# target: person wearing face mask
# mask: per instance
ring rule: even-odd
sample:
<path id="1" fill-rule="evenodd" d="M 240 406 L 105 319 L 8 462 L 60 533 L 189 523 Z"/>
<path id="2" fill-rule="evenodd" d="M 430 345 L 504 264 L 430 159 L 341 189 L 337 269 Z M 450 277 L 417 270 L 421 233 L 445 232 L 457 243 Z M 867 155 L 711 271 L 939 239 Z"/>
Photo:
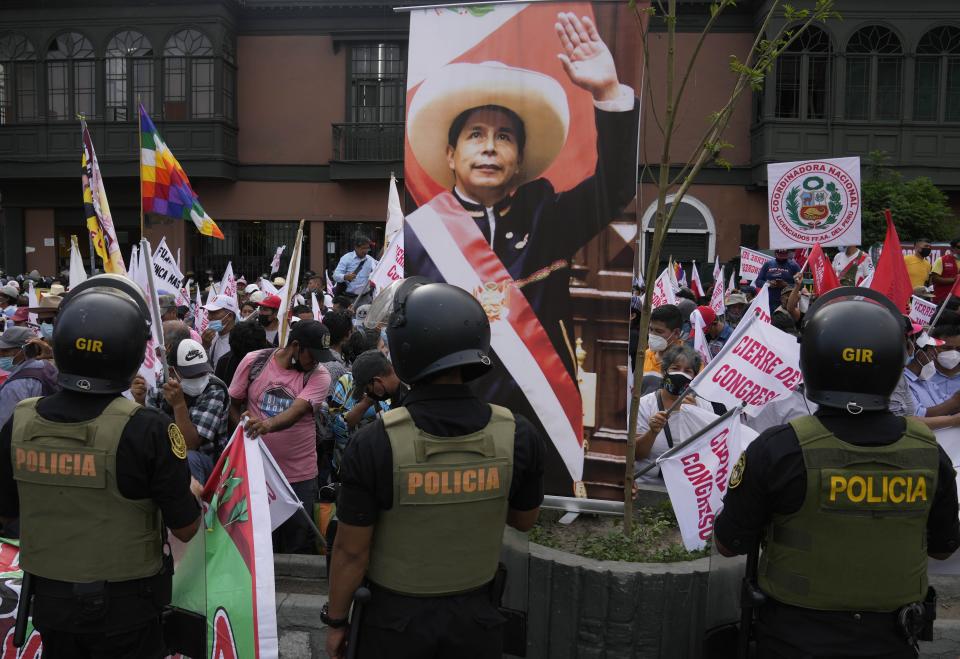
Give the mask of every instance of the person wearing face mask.
<path id="1" fill-rule="evenodd" d="M 637 438 L 635 456 L 635 472 L 654 462 L 657 457 L 701 428 L 702 421 L 684 414 L 683 405 L 694 405 L 712 413 L 714 408 L 710 403 L 699 398 L 690 397 L 667 417 L 667 412 L 684 392 L 703 364 L 701 358 L 691 347 L 681 344 L 669 348 L 662 354 L 662 379 L 660 388 L 640 398 L 637 415 Z M 637 482 L 641 484 L 663 484 L 658 468 L 640 476 Z"/>
<path id="2" fill-rule="evenodd" d="M 949 297 L 957 278 L 958 270 L 957 258 L 960 254 L 960 238 L 956 238 L 950 241 L 950 249 L 942 254 L 934 263 L 931 270 L 931 281 L 934 286 L 934 296 L 933 300 L 936 304 L 940 304 Z"/>
<path id="3" fill-rule="evenodd" d="M 319 321 L 303 320 L 291 326 L 285 348 L 254 351 L 245 356 L 237 368 L 229 388 L 231 399 L 230 418 L 232 427 L 246 414 L 246 429 L 249 434 L 262 437 L 281 470 L 308 511 L 312 511 L 318 495 L 318 480 L 317 431 L 314 412 L 326 399 L 330 385 L 330 375 L 321 363 L 335 359 L 330 350 L 330 334 Z M 274 532 L 274 549 L 281 553 L 316 553 L 313 531 L 300 516 L 294 515 Z"/>
<path id="4" fill-rule="evenodd" d="M 236 313 L 238 309 L 234 299 L 223 296 L 218 296 L 204 307 L 208 313 L 209 323 L 202 336 L 202 345 L 208 353 L 211 364 L 215 365 L 229 350 L 229 335 L 236 322 Z"/>
<path id="5" fill-rule="evenodd" d="M 905 319 L 905 323 L 909 328 L 906 338 L 907 355 L 905 359 L 906 364 L 899 382 L 890 399 L 889 410 L 897 416 L 914 416 L 933 430 L 960 425 L 960 391 L 941 403 L 936 403 L 921 386 L 935 374 L 935 352 L 931 349 L 943 344 L 943 340 L 931 338 L 920 325 Z M 919 392 L 914 395 L 914 387 Z"/>
<path id="6" fill-rule="evenodd" d="M 268 295 L 259 304 L 257 320 L 264 328 L 268 342 L 276 346 L 278 345 L 279 331 L 279 318 L 278 314 L 282 302 L 279 296 L 275 295 Z"/>
<path id="7" fill-rule="evenodd" d="M 203 346 L 194 340 L 187 338 L 168 345 L 168 361 L 170 368 L 170 376 L 159 392 L 147 397 L 146 403 L 150 406 L 161 410 L 172 417 L 183 435 L 187 449 L 187 461 L 192 476 L 200 483 L 205 483 L 229 438 L 229 396 L 226 385 L 214 375 Z M 135 395 L 134 399 L 143 404 L 143 400 Z"/>
<path id="8" fill-rule="evenodd" d="M 932 265 L 929 259 L 932 250 L 930 240 L 926 238 L 918 238 L 914 244 L 914 249 L 913 253 L 904 256 L 905 265 L 913 288 L 924 287 L 926 285 L 931 273 Z"/>
<path id="9" fill-rule="evenodd" d="M 45 295 L 40 301 L 38 306 L 29 308 L 27 313 L 32 313 L 37 315 L 37 321 L 39 325 L 39 333 L 41 338 L 49 343 L 52 339 L 55 322 L 58 310 L 62 300 L 61 296 L 51 295 Z"/>
<path id="10" fill-rule="evenodd" d="M 655 391 L 659 388 L 662 375 L 662 363 L 661 356 L 669 347 L 683 344 L 682 330 L 683 320 L 681 312 L 676 305 L 666 304 L 652 310 L 648 327 L 648 346 L 644 354 L 643 373 L 643 379 L 641 385 L 641 393 L 646 394 Z"/>
<path id="11" fill-rule="evenodd" d="M 931 385 L 931 381 L 937 374 L 937 350 L 946 343 L 943 339 L 935 338 L 924 330 L 915 336 L 912 357 L 905 366 L 903 376 L 911 395 L 913 414 L 919 417 L 934 417 L 952 414 L 960 411 L 960 392 L 944 399 L 939 390 Z"/>
<path id="12" fill-rule="evenodd" d="M 10 374 L 0 388 L 0 426 L 6 423 L 11 417 L 16 406 L 20 401 L 30 398 L 49 395 L 61 389 L 58 383 L 58 370 L 52 361 L 37 358 L 40 352 L 34 342 L 39 340 L 31 329 L 24 327 L 15 327 L 5 330 L 0 337 L 0 369 Z"/>

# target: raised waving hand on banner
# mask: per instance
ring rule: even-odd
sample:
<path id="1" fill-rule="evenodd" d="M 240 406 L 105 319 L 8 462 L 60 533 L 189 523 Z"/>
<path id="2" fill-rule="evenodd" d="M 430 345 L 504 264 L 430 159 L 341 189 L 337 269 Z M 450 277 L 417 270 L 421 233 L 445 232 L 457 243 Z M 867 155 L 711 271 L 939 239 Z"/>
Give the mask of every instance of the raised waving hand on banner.
<path id="1" fill-rule="evenodd" d="M 586 16 L 579 18 L 573 13 L 558 13 L 558 19 L 555 28 L 565 52 L 557 54 L 572 82 L 591 93 L 597 101 L 615 100 L 619 94 L 619 82 L 613 57 L 606 45 L 602 40 L 592 20 Z"/>

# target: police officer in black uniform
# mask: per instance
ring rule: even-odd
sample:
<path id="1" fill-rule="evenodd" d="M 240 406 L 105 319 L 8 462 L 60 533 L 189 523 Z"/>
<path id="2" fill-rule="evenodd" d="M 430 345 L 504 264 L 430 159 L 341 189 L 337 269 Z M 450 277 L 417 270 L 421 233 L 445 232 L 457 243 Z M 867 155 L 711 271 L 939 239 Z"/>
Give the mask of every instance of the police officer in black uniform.
<path id="1" fill-rule="evenodd" d="M 33 621 L 42 638 L 45 659 L 117 658 L 150 659 L 166 656 L 160 614 L 171 597 L 172 560 L 166 543 L 165 526 L 180 540 L 188 541 L 198 529 L 200 508 L 191 490 L 184 439 L 169 417 L 158 410 L 140 407 L 119 394 L 128 389 L 143 360 L 149 331 L 148 308 L 136 285 L 117 275 L 100 275 L 74 288 L 64 299 L 53 337 L 53 348 L 63 390 L 48 397 L 23 400 L 0 433 L 0 518 L 20 518 L 21 538 L 20 564 L 33 583 Z"/>
<path id="2" fill-rule="evenodd" d="M 342 483 L 338 504 L 339 526 L 332 554 L 329 604 L 321 616 L 328 629 L 327 652 L 332 658 L 344 657 L 351 597 L 366 576 L 373 594 L 360 623 L 358 657 L 492 659 L 502 657 L 502 618 L 491 595 L 505 523 L 524 532 L 535 524 L 543 496 L 543 440 L 528 420 L 477 398 L 465 383 L 486 373 L 490 366 L 490 330 L 487 316 L 477 301 L 463 290 L 445 283 L 413 284 L 398 292 L 388 326 L 388 343 L 396 374 L 412 388 L 402 405 L 362 429 L 346 448 L 341 471 Z"/>
<path id="3" fill-rule="evenodd" d="M 916 657 L 916 639 L 935 605 L 928 601 L 927 558 L 946 559 L 957 549 L 960 536 L 956 482 L 952 463 L 929 429 L 914 419 L 893 416 L 886 407 L 904 365 L 903 318 L 887 297 L 864 288 L 839 288 L 821 297 L 808 311 L 801 335 L 801 366 L 808 398 L 821 405 L 817 413 L 765 431 L 748 447 L 732 471 L 724 509 L 716 521 L 714 539 L 721 554 L 745 554 L 763 544 L 755 581 L 765 600 L 759 607 L 756 637 L 760 657 L 866 657 L 895 659 Z"/>

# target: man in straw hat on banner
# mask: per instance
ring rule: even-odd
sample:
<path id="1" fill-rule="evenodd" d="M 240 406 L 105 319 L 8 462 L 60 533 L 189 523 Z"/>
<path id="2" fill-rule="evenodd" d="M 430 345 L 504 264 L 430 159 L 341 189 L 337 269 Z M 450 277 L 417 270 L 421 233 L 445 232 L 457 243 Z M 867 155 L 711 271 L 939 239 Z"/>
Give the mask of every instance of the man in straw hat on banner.
<path id="1" fill-rule="evenodd" d="M 448 64 L 426 78 L 410 101 L 407 125 L 408 144 L 421 170 L 447 189 L 406 218 L 406 273 L 455 284 L 474 294 L 486 311 L 493 330 L 494 370 L 477 382 L 481 397 L 538 420 L 556 447 L 548 459 L 548 490 L 570 492 L 571 479 L 580 480 L 582 469 L 582 410 L 572 353 L 573 328 L 569 289 L 570 263 L 574 254 L 609 224 L 635 195 L 639 104 L 632 89 L 620 84 L 613 58 L 590 18 L 560 12 L 554 25 L 558 41 L 542 47 L 560 47 L 557 55 L 571 83 L 593 95 L 597 157 L 595 173 L 568 190 L 556 191 L 550 180 L 541 176 L 561 153 L 570 132 L 571 102 L 575 100 L 557 79 L 539 72 L 494 62 Z"/>

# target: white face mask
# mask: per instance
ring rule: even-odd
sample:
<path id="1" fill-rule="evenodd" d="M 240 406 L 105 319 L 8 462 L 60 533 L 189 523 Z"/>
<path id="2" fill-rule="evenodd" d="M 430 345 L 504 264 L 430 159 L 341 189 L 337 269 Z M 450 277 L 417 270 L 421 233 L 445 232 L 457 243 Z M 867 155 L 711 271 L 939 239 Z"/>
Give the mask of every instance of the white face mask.
<path id="1" fill-rule="evenodd" d="M 648 336 L 648 348 L 654 352 L 661 352 L 667 348 L 668 344 L 667 340 L 658 335 L 650 333 Z"/>
<path id="2" fill-rule="evenodd" d="M 939 353 L 937 356 L 937 362 L 943 367 L 948 370 L 951 370 L 960 364 L 960 351 L 954 350 L 949 350 Z"/>
<path id="3" fill-rule="evenodd" d="M 929 380 L 936 373 L 936 369 L 935 365 L 933 361 L 929 361 L 929 362 L 923 365 L 919 374 L 919 378 L 922 380 Z"/>
<path id="4" fill-rule="evenodd" d="M 180 383 L 181 388 L 186 395 L 192 397 L 199 396 L 206 388 L 208 384 L 210 376 L 209 373 L 197 378 L 183 379 Z"/>

